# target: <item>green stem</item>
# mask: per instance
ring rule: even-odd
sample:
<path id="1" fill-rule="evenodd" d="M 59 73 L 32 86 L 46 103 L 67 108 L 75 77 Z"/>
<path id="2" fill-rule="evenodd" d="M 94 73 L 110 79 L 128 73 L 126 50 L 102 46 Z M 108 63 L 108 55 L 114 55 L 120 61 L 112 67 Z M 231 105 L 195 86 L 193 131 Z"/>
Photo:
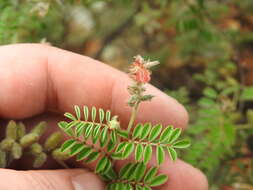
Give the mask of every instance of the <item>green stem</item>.
<path id="1" fill-rule="evenodd" d="M 145 146 L 147 145 L 156 146 L 166 147 L 170 147 L 173 145 L 171 144 L 156 143 L 154 142 L 155 143 L 150 142 L 138 141 L 134 140 L 130 140 L 127 142 L 133 143 L 137 145 L 137 144 L 141 144 Z"/>
<path id="2" fill-rule="evenodd" d="M 130 132 L 136 117 L 139 104 L 139 102 L 136 102 L 134 106 L 133 107 L 130 120 L 128 126 L 127 131 Z"/>

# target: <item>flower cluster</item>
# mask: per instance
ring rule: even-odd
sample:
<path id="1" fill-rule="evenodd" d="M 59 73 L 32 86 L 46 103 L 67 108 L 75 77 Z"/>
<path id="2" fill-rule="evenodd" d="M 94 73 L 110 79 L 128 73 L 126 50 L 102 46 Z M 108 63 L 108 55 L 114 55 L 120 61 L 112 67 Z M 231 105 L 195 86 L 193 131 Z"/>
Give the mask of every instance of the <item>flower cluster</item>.
<path id="1" fill-rule="evenodd" d="M 150 62 L 149 60 L 147 61 L 146 61 L 139 55 L 138 55 L 133 58 L 135 59 L 134 61 L 130 67 L 129 72 L 130 70 L 130 77 L 135 81 L 138 83 L 148 83 L 151 79 L 151 71 L 149 69 L 154 66 L 160 63 L 157 61 Z"/>
<path id="2" fill-rule="evenodd" d="M 147 61 L 143 59 L 144 58 L 139 55 L 138 55 L 134 57 L 134 61 L 130 67 L 129 70 L 130 78 L 132 78 L 134 82 L 133 83 L 132 85 L 128 86 L 128 89 L 129 93 L 131 96 L 128 102 L 128 105 L 132 107 L 137 106 L 138 106 L 139 103 L 143 101 L 151 100 L 153 97 L 152 95 L 143 95 L 146 89 L 145 90 L 144 84 L 148 83 L 151 79 L 151 73 L 150 68 L 160 63 L 157 61 L 152 61 L 152 62 L 148 60 Z"/>

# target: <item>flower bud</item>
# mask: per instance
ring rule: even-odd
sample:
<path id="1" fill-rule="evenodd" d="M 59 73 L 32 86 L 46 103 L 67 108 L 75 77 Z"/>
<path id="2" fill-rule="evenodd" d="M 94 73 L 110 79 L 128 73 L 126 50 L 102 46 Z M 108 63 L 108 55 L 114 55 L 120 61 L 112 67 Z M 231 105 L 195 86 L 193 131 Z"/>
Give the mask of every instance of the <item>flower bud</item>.
<path id="1" fill-rule="evenodd" d="M 22 155 L 22 147 L 20 146 L 21 145 L 15 142 L 12 147 L 11 154 L 14 159 L 20 159 Z"/>
<path id="2" fill-rule="evenodd" d="M 12 138 L 10 139 L 16 140 L 17 138 L 17 126 L 15 121 L 12 120 L 10 121 L 9 122 L 6 129 L 6 137 L 8 138 Z"/>
<path id="3" fill-rule="evenodd" d="M 117 116 L 114 116 L 111 121 L 108 122 L 109 129 L 119 129 L 120 128 L 120 124 L 118 120 L 117 121 Z"/>
<path id="4" fill-rule="evenodd" d="M 7 139 L 3 139 L 1 143 L 1 149 L 4 151 L 11 151 L 13 144 L 15 141 L 14 140 L 10 138 L 5 138 Z"/>
<path id="5" fill-rule="evenodd" d="M 20 143 L 23 148 L 27 147 L 38 141 L 39 137 L 38 134 L 32 133 L 28 133 L 30 134 L 27 134 L 20 139 Z"/>
<path id="6" fill-rule="evenodd" d="M 41 153 L 43 150 L 43 148 L 39 143 L 35 143 L 30 146 L 30 150 L 33 155 L 37 155 Z"/>
<path id="7" fill-rule="evenodd" d="M 63 137 L 61 133 L 60 132 L 56 132 L 52 134 L 46 139 L 44 146 L 44 148 L 47 150 L 45 151 L 50 151 L 58 147 L 62 141 Z"/>
<path id="8" fill-rule="evenodd" d="M 33 163 L 33 167 L 35 168 L 39 168 L 40 167 L 45 163 L 47 159 L 47 155 L 43 152 L 41 153 L 35 157 L 35 159 Z"/>
<path id="9" fill-rule="evenodd" d="M 55 160 L 64 161 L 70 158 L 71 156 L 66 152 L 62 152 L 59 147 L 58 149 L 56 149 L 52 152 L 52 156 Z"/>
<path id="10" fill-rule="evenodd" d="M 20 122 L 17 124 L 17 139 L 21 139 L 26 133 L 26 129 L 24 123 Z"/>
<path id="11" fill-rule="evenodd" d="M 6 157 L 6 152 L 5 152 L 0 149 L 0 168 L 5 168 L 7 164 Z"/>
<path id="12" fill-rule="evenodd" d="M 44 133 L 46 129 L 47 123 L 43 121 L 44 122 L 41 122 L 34 127 L 31 132 L 32 133 L 34 133 L 38 135 L 39 136 L 40 136 Z"/>

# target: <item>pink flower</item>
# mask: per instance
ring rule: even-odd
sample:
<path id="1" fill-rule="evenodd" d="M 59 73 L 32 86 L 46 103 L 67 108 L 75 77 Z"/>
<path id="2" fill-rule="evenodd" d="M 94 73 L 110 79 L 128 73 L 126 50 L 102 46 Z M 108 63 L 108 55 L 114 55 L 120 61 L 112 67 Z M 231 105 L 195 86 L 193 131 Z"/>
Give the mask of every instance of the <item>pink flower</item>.
<path id="1" fill-rule="evenodd" d="M 130 74 L 131 78 L 137 82 L 142 83 L 148 83 L 151 79 L 151 72 L 146 68 L 144 59 L 139 55 L 138 54 L 135 58 L 135 59 L 130 68 Z"/>

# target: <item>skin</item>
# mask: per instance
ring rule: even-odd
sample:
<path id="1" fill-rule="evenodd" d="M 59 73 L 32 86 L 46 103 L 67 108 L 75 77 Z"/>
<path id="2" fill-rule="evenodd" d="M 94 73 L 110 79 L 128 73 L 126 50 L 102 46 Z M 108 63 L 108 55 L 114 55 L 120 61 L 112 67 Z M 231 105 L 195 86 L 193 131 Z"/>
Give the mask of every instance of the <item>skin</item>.
<path id="1" fill-rule="evenodd" d="M 118 115 L 122 126 L 126 127 L 130 116 L 131 110 L 125 103 L 129 96 L 126 88 L 131 82 L 127 75 L 109 66 L 90 58 L 45 45 L 35 44 L 19 44 L 0 47 L 0 117 L 3 121 L 6 119 L 17 119 L 24 120 L 27 125 L 32 125 L 42 119 L 48 121 L 50 126 L 50 132 L 58 129 L 56 125 L 64 111 L 73 112 L 73 105 L 83 105 L 99 107 L 112 110 L 112 114 Z M 29 169 L 27 170 L 20 170 L 0 169 L 0 189 L 11 190 L 21 189 L 32 190 L 53 190 L 57 189 L 66 190 L 75 190 L 71 180 L 81 174 L 83 175 L 83 180 L 90 184 L 88 189 L 99 190 L 104 190 L 104 183 L 94 174 L 87 169 L 79 169 L 49 170 L 57 167 L 54 162 L 50 162 L 45 166 L 45 170 L 29 170 L 31 164 L 29 159 L 16 162 L 14 168 Z M 175 100 L 151 85 L 147 85 L 147 93 L 155 95 L 155 97 L 152 101 L 141 104 L 136 121 L 137 122 L 145 122 L 149 121 L 154 124 L 161 123 L 165 126 L 169 124 L 185 129 L 188 121 L 188 115 L 184 108 Z M 168 175 L 169 179 L 167 183 L 156 190 L 208 190 L 207 181 L 205 177 L 199 170 L 180 160 L 173 163 L 168 159 L 162 166 L 160 171 Z M 1 130 L 0 134 L 5 133 Z"/>

